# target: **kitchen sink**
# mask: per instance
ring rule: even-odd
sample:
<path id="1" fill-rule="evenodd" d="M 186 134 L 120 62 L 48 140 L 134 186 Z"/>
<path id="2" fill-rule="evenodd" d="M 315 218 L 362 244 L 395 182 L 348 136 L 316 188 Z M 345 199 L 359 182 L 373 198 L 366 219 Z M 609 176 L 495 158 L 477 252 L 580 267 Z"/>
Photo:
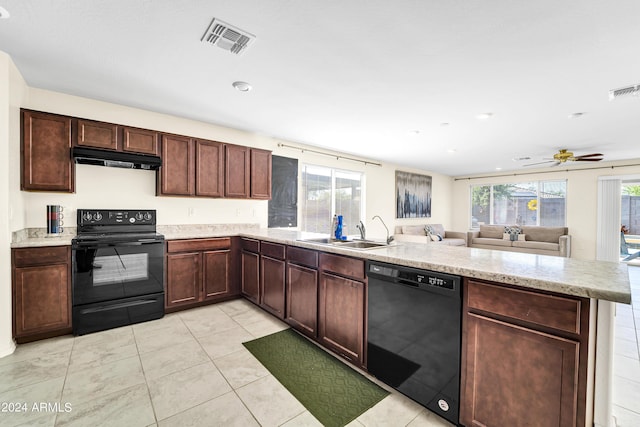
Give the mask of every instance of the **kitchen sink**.
<path id="1" fill-rule="evenodd" d="M 369 249 L 383 247 L 388 246 L 387 244 L 383 243 L 367 241 L 353 241 L 351 242 L 347 242 L 340 245 L 342 247 L 344 247 L 356 249 Z"/>
<path id="2" fill-rule="evenodd" d="M 371 249 L 383 247 L 388 246 L 387 244 L 381 242 L 377 242 L 362 240 L 351 240 L 343 241 L 327 238 L 310 238 L 306 239 L 299 239 L 299 241 L 311 243 L 322 244 L 353 249 Z"/>

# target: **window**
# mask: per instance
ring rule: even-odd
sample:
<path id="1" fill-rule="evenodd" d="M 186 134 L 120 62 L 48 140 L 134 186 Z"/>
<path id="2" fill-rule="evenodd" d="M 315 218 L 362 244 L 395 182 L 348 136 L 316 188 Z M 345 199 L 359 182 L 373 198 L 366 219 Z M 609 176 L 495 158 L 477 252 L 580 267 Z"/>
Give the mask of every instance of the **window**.
<path id="1" fill-rule="evenodd" d="M 471 212 L 472 228 L 476 228 L 482 224 L 506 224 L 556 226 L 566 226 L 566 180 L 560 181 L 539 181 L 493 185 L 483 185 L 471 186 Z"/>
<path id="2" fill-rule="evenodd" d="M 304 165 L 302 169 L 302 193 L 301 202 L 302 208 L 301 231 L 324 233 L 328 235 L 331 231 L 333 214 L 343 215 L 343 234 L 355 234 L 357 231 L 355 227 L 362 218 L 363 173 L 310 165 Z"/>

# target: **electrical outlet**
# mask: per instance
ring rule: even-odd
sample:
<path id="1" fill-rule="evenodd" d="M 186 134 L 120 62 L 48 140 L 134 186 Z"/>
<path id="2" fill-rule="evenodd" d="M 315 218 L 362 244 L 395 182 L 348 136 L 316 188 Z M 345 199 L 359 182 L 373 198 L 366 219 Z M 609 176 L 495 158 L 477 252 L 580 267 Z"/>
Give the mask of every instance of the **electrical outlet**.
<path id="1" fill-rule="evenodd" d="M 191 207 L 190 207 L 188 209 L 188 216 L 190 216 L 190 217 L 195 215 L 195 208 Z"/>
<path id="2" fill-rule="evenodd" d="M 236 210 L 236 217 L 239 217 L 241 212 L 239 208 L 237 209 Z"/>

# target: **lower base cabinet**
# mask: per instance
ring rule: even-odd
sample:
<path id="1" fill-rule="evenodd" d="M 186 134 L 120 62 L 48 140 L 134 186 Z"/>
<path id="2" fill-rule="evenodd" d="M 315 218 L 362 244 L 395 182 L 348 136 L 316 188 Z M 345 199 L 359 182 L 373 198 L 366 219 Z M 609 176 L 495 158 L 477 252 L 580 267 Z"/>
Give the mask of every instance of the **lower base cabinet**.
<path id="1" fill-rule="evenodd" d="M 13 249 L 12 254 L 13 335 L 18 343 L 59 335 L 63 335 L 71 332 L 71 253 L 69 245 L 52 247 L 28 248 Z"/>
<path id="2" fill-rule="evenodd" d="M 504 287 L 467 279 L 464 304 L 465 310 L 464 318 L 460 423 L 466 426 L 585 426 L 589 300 L 588 299 L 549 295 Z"/>
<path id="3" fill-rule="evenodd" d="M 165 308 L 170 310 L 188 308 L 202 302 L 214 302 L 235 296 L 238 293 L 233 291 L 231 276 L 231 238 L 216 238 L 214 239 L 195 239 L 168 241 L 166 260 L 167 279 Z"/>
<path id="4" fill-rule="evenodd" d="M 260 253 L 259 255 L 260 242 L 253 239 L 242 238 L 241 241 L 242 250 L 241 255 L 241 286 L 242 294 L 248 299 L 256 304 L 260 304 Z"/>
<path id="5" fill-rule="evenodd" d="M 318 339 L 320 343 L 334 351 L 358 366 L 364 366 L 365 318 L 365 269 L 363 260 L 329 254 L 321 253 L 320 258 L 318 331 Z"/>

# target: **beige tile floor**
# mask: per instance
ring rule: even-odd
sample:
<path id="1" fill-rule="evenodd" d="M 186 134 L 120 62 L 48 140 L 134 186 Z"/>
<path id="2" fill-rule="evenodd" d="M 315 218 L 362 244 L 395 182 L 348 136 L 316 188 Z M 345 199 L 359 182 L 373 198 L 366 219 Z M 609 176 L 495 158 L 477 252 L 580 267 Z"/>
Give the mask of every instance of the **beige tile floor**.
<path id="1" fill-rule="evenodd" d="M 14 412 L 0 412 L 0 426 L 253 426 L 316 426 L 320 424 L 240 343 L 284 329 L 286 325 L 242 299 L 215 305 L 168 315 L 159 320 L 78 337 L 66 336 L 18 346 L 14 354 L 0 359 L 0 402 L 26 402 L 26 412 L 16 412 L 18 408 L 4 408 Z M 615 329 L 613 410 L 617 426 L 640 427 L 640 267 L 629 265 L 633 305 L 618 304 Z M 351 423 L 350 427 L 375 426 L 451 426 L 440 418 L 398 393 L 393 393 Z"/>
<path id="2" fill-rule="evenodd" d="M 321 425 L 240 343 L 284 329 L 288 326 L 242 299 L 216 305 L 170 314 L 159 320 L 78 337 L 66 336 L 18 346 L 14 354 L 0 359 L 0 402 L 26 402 L 26 412 L 0 412 L 0 426 L 162 426 L 317 426 Z M 440 418 L 398 393 L 393 393 L 352 422 L 349 427 L 376 426 L 451 426 Z"/>
<path id="3" fill-rule="evenodd" d="M 632 298 L 632 305 L 617 303 L 614 334 L 614 354 L 613 369 L 614 373 L 613 384 L 613 414 L 616 420 L 616 427 L 640 427 L 640 283 L 640 266 L 629 264 L 628 268 L 631 286 Z"/>

